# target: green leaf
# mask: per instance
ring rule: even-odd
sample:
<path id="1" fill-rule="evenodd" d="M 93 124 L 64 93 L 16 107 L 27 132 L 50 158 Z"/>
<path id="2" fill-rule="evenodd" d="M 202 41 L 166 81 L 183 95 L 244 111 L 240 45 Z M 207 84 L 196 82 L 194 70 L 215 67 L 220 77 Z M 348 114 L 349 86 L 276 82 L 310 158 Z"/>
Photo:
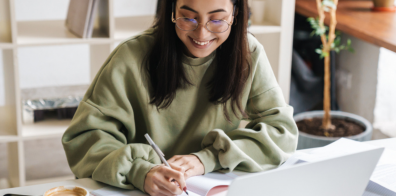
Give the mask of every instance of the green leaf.
<path id="1" fill-rule="evenodd" d="M 322 54 L 322 50 L 321 49 L 317 49 L 314 51 L 318 54 Z"/>
<path id="2" fill-rule="evenodd" d="M 351 44 L 351 40 L 349 38 L 347 41 L 347 46 L 350 46 Z"/>

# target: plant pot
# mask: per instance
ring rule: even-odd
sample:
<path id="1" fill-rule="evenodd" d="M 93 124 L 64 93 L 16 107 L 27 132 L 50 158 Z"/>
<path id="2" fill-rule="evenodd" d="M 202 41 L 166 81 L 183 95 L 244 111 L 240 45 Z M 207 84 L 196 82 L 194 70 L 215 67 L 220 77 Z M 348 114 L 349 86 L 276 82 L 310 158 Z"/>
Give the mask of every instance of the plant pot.
<path id="1" fill-rule="evenodd" d="M 330 111 L 331 118 L 335 118 L 348 120 L 356 123 L 364 127 L 365 131 L 357 135 L 346 137 L 346 138 L 358 141 L 367 141 L 371 139 L 373 129 L 371 123 L 363 117 L 353 114 L 345 112 L 339 111 Z M 308 148 L 321 147 L 329 144 L 341 138 L 339 137 L 331 137 L 319 136 L 308 134 L 303 132 L 299 132 L 299 138 L 298 142 L 297 149 L 304 149 Z M 324 111 L 311 111 L 300 113 L 294 116 L 294 120 L 297 122 L 305 119 L 314 118 L 323 118 Z"/>
<path id="2" fill-rule="evenodd" d="M 374 6 L 373 11 L 396 11 L 395 1 L 393 0 L 373 0 Z"/>

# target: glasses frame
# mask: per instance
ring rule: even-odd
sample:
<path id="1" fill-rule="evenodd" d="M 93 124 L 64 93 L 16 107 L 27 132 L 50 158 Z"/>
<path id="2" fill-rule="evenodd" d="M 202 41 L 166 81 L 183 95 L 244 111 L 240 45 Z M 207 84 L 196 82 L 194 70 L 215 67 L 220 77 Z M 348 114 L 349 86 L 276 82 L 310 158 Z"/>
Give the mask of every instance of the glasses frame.
<path id="1" fill-rule="evenodd" d="M 185 30 L 180 28 L 176 23 L 177 20 L 179 19 L 188 18 L 186 19 L 190 19 L 192 18 L 184 17 L 180 17 L 176 19 L 174 17 L 174 10 L 175 6 L 173 2 L 172 4 L 172 14 L 171 19 L 174 24 L 175 22 L 176 27 L 183 31 L 192 31 L 196 30 L 199 26 L 200 24 L 204 24 L 202 23 L 198 23 L 198 21 L 196 19 L 192 19 L 195 20 L 197 23 L 197 24 L 195 28 L 192 30 Z M 204 25 L 207 30 L 213 33 L 222 33 L 227 31 L 233 23 L 231 22 L 229 22 L 225 20 L 216 20 L 218 21 L 222 21 L 226 22 L 228 26 L 227 29 L 222 32 L 214 32 L 210 30 L 209 30 L 207 26 L 209 22 L 213 21 L 214 20 L 210 20 L 206 22 L 205 25 Z M 234 4 L 234 7 L 233 13 L 232 15 L 234 19 L 234 15 L 236 6 Z"/>

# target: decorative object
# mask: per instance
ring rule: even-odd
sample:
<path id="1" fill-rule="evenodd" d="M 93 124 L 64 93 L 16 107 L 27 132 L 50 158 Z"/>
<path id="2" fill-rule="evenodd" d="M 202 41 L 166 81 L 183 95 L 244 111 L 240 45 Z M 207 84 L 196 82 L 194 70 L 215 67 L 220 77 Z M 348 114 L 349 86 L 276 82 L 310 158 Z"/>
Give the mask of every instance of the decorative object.
<path id="1" fill-rule="evenodd" d="M 373 11 L 388 12 L 392 12 L 396 11 L 396 9 L 395 0 L 373 0 L 374 6 L 372 9 Z"/>
<path id="2" fill-rule="evenodd" d="M 372 127 L 370 123 L 362 117 L 356 115 L 343 112 L 330 112 L 330 106 L 331 102 L 330 93 L 330 73 L 330 51 L 334 51 L 338 53 L 342 50 L 348 50 L 352 52 L 351 43 L 349 39 L 346 45 L 342 45 L 341 42 L 340 32 L 336 32 L 335 28 L 337 23 L 336 18 L 336 12 L 338 0 L 316 0 L 319 17 L 317 18 L 307 18 L 314 30 L 312 34 L 320 37 L 322 42 L 321 48 L 315 50 L 324 60 L 324 90 L 323 111 L 307 112 L 301 113 L 295 116 L 295 121 L 296 121 L 300 131 L 299 142 L 299 149 L 323 146 L 341 137 L 352 137 L 359 141 L 371 139 Z M 324 26 L 325 12 L 329 12 L 331 17 L 329 27 Z M 331 123 L 337 121 L 341 121 L 336 127 Z M 334 119 L 331 119 L 330 114 L 334 114 Z M 316 122 L 321 119 L 321 123 Z"/>
<path id="3" fill-rule="evenodd" d="M 339 111 L 331 111 L 330 113 L 333 118 L 342 119 L 358 124 L 364 127 L 364 132 L 357 135 L 351 136 L 346 137 L 346 138 L 358 141 L 367 141 L 371 139 L 373 128 L 370 122 L 362 117 L 357 115 L 345 112 Z M 302 149 L 318 147 L 324 146 L 333 142 L 339 139 L 341 137 L 328 137 L 318 136 L 301 132 L 300 131 L 299 136 L 297 149 Z M 301 121 L 305 119 L 322 118 L 325 111 L 309 111 L 311 112 L 306 112 L 298 114 L 294 116 L 294 120 L 297 122 Z"/>

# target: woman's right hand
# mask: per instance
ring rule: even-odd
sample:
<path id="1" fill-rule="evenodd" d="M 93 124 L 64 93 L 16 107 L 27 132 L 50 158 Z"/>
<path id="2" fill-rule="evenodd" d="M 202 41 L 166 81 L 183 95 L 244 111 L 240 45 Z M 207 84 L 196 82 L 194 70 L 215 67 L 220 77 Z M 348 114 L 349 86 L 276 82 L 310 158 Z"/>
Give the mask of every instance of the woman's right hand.
<path id="1" fill-rule="evenodd" d="M 160 165 L 152 168 L 146 175 L 144 184 L 144 188 L 145 192 L 152 196 L 158 196 L 181 195 L 185 186 L 186 188 L 186 183 L 184 177 L 184 171 L 182 171 L 178 168 L 173 169 L 165 166 L 166 165 Z M 178 183 L 171 182 L 174 178 Z M 178 185 L 179 182 L 180 188 Z"/>

